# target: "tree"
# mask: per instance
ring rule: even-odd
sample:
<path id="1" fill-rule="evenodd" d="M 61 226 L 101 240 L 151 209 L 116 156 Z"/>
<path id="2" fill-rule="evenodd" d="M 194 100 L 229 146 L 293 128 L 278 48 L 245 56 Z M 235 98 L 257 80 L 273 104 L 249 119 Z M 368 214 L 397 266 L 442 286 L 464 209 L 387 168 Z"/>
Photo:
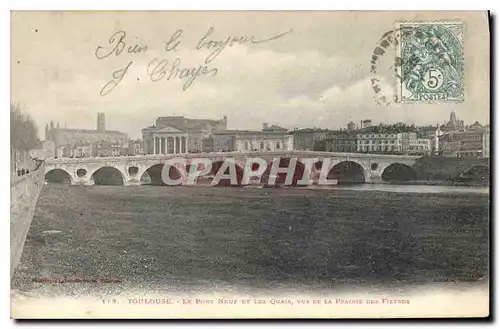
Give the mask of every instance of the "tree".
<path id="1" fill-rule="evenodd" d="M 16 172 L 19 161 L 26 164 L 27 156 L 26 157 L 27 152 L 36 146 L 39 142 L 37 134 L 38 133 L 36 125 L 30 115 L 18 104 L 11 104 L 10 107 L 11 114 L 10 123 L 11 167 L 12 173 Z"/>
<path id="2" fill-rule="evenodd" d="M 21 105 L 17 104 L 11 104 L 10 107 L 11 116 L 10 121 L 11 126 L 10 129 L 11 144 L 11 148 L 15 149 L 19 151 L 26 151 L 31 149 L 36 146 L 39 142 L 38 135 L 38 130 L 33 120 L 29 114 L 23 109 Z"/>

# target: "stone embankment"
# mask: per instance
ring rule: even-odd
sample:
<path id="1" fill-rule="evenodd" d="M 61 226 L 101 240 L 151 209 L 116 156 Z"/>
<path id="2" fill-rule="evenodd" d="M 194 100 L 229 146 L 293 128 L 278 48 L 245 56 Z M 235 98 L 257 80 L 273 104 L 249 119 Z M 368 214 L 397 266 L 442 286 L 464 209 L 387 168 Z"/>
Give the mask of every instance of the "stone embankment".
<path id="1" fill-rule="evenodd" d="M 10 254 L 11 260 L 10 259 L 11 266 L 10 275 L 11 279 L 20 261 L 27 234 L 34 216 L 36 206 L 40 192 L 44 184 L 45 168 L 45 163 L 40 162 L 35 170 L 23 176 L 14 176 L 11 181 L 11 205 L 10 228 L 10 240 L 11 250 Z"/>

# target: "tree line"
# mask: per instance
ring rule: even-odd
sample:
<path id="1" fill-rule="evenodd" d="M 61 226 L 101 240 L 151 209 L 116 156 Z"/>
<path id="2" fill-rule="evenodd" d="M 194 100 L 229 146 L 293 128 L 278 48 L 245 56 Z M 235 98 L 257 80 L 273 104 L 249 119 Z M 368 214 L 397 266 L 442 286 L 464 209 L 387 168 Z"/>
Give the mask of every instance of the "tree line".
<path id="1" fill-rule="evenodd" d="M 28 173 L 29 162 L 28 151 L 34 148 L 39 143 L 38 132 L 35 122 L 23 107 L 19 104 L 11 103 L 10 108 L 10 145 L 11 167 L 11 172 L 18 175 L 24 174 L 24 169 Z"/>
<path id="2" fill-rule="evenodd" d="M 38 130 L 34 121 L 32 118 L 20 104 L 12 103 L 10 106 L 10 132 L 11 148 L 20 151 L 26 151 L 31 149 L 35 147 L 39 142 L 38 134 Z"/>

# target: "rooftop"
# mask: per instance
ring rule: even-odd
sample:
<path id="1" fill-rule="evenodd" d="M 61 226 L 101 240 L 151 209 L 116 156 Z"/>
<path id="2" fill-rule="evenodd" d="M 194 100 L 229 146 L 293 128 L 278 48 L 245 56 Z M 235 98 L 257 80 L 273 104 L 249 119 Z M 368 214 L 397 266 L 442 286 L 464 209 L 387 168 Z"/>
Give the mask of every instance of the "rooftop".
<path id="1" fill-rule="evenodd" d="M 87 129 L 76 129 L 60 128 L 59 131 L 61 133 L 75 133 L 94 134 L 96 133 L 101 134 L 121 134 L 125 135 L 125 133 L 119 132 L 121 131 L 111 130 L 106 130 L 103 132 L 97 131 L 99 130 Z"/>
<path id="2" fill-rule="evenodd" d="M 288 131 L 288 129 L 282 127 L 277 125 L 271 125 L 271 126 L 264 128 L 263 131 L 280 131 L 285 132 L 283 131 Z"/>
<path id="3" fill-rule="evenodd" d="M 257 130 L 226 130 L 222 131 L 219 131 L 211 133 L 214 135 L 283 135 L 288 131 L 268 130 L 261 130 L 263 131 Z"/>

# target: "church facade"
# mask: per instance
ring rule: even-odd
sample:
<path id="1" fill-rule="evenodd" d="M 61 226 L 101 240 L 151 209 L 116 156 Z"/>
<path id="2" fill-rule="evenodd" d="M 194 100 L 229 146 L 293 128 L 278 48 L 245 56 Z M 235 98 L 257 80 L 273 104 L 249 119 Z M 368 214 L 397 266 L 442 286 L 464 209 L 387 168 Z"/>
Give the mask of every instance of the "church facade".
<path id="1" fill-rule="evenodd" d="M 126 154 L 129 140 L 127 134 L 117 131 L 105 129 L 105 117 L 104 113 L 98 113 L 97 126 L 97 130 L 87 129 L 75 129 L 61 128 L 59 124 L 55 125 L 53 121 L 46 125 L 45 132 L 45 140 L 53 142 L 55 146 L 55 152 L 54 157 L 78 157 L 101 156 L 117 156 Z"/>

